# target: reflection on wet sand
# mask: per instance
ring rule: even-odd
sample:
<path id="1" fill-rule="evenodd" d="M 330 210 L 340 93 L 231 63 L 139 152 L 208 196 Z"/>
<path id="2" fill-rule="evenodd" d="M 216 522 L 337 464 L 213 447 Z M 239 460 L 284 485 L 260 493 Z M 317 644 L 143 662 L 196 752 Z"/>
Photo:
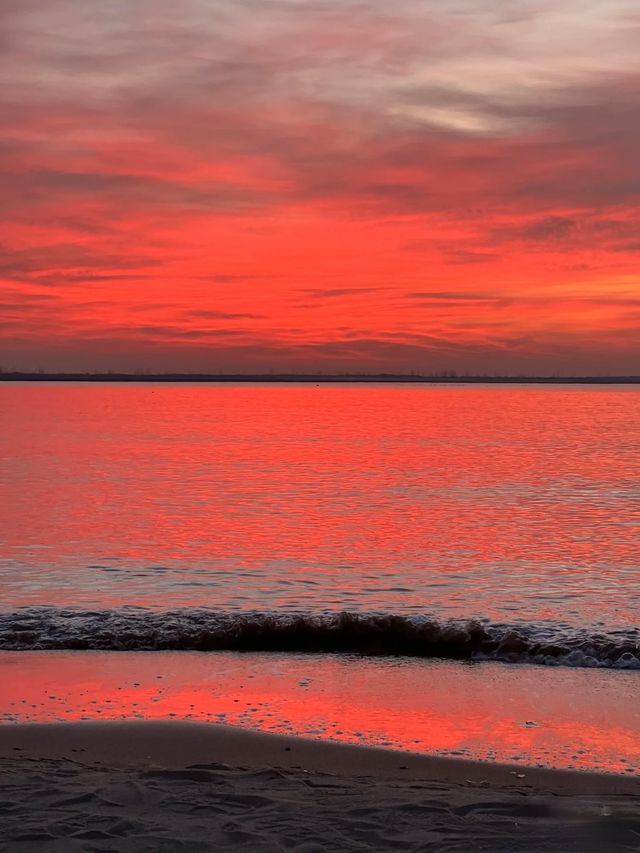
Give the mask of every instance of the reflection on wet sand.
<path id="1" fill-rule="evenodd" d="M 509 763 L 585 769 L 640 775 L 640 710 L 636 701 L 640 684 L 638 673 L 414 660 L 404 659 L 367 659 L 339 656 L 215 653 L 189 653 L 22 652 L 0 654 L 0 722 L 130 718 L 202 720 L 276 732 L 390 747 L 418 752 Z"/>

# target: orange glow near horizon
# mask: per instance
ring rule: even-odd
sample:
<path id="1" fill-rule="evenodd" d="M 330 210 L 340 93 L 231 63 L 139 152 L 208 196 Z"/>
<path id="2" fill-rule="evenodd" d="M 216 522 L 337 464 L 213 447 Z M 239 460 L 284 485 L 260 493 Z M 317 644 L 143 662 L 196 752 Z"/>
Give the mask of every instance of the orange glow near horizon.
<path id="1" fill-rule="evenodd" d="M 376 2 L 263 2 L 245 7 L 222 0 L 189 0 L 177 10 L 143 1 L 115 16 L 102 4 L 57 0 L 44 6 L 12 3 L 0 16 L 7 46 L 1 61 L 6 83 L 0 98 L 3 224 L 0 270 L 1 366 L 20 369 L 101 370 L 404 370 L 619 374 L 637 372 L 640 334 L 637 98 L 640 72 L 628 0 L 586 7 L 572 0 L 534 10 L 522 0 L 506 15 L 475 0 L 426 7 L 415 0 L 403 0 L 390 12 Z"/>

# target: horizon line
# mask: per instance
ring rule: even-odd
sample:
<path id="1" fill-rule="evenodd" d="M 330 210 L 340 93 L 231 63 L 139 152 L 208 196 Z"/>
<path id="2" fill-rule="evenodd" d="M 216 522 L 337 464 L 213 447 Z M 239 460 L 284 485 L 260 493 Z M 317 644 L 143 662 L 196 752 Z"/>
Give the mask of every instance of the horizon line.
<path id="1" fill-rule="evenodd" d="M 530 383 L 535 384 L 640 384 L 640 375 L 628 374 L 623 375 L 495 374 L 466 374 L 455 371 L 440 371 L 431 373 L 359 372 L 350 371 L 327 373 L 299 372 L 236 373 L 182 372 L 121 372 L 111 370 L 100 372 L 60 371 L 16 371 L 0 370 L 0 381 L 69 381 L 92 382 L 255 382 L 272 383 L 276 382 L 329 383 L 354 383 L 361 382 L 459 384 L 469 383 L 506 384 Z"/>

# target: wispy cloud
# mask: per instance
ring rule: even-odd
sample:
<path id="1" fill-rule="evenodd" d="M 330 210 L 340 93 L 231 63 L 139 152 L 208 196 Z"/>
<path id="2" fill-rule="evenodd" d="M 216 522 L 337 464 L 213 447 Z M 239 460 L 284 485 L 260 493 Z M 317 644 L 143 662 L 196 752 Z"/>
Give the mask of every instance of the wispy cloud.
<path id="1" fill-rule="evenodd" d="M 177 6 L 164 0 L 112 5 L 99 2 L 9 0 L 0 7 L 0 207 L 3 217 L 0 271 L 12 352 L 61 348 L 60 334 L 70 334 L 88 358 L 111 342 L 137 340 L 177 359 L 173 343 L 206 361 L 200 338 L 243 336 L 247 341 L 227 349 L 228 359 L 330 359 L 379 364 L 381 359 L 403 365 L 438 347 L 455 362 L 492 362 L 498 352 L 521 360 L 572 359 L 577 369 L 609 350 L 616 329 L 630 365 L 639 355 L 629 333 L 640 248 L 640 63 L 637 50 L 640 23 L 636 0 L 487 3 L 483 0 L 399 1 L 390 6 L 374 0 L 189 0 Z M 56 293 L 55 310 L 38 312 L 28 294 Z M 298 329 L 294 346 L 285 329 Z"/>

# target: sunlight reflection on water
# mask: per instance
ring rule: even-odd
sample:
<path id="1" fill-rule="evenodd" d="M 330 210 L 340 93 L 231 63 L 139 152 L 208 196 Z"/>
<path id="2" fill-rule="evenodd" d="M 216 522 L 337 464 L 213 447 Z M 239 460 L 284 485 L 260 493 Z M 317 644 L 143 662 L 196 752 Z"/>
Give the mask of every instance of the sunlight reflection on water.
<path id="1" fill-rule="evenodd" d="M 11 384 L 2 385 L 0 567 L 4 608 L 30 603 L 108 607 L 137 603 L 157 610 L 195 604 L 216 609 L 351 610 L 434 613 L 439 617 L 524 618 L 612 626 L 634 623 L 640 604 L 640 491 L 637 450 L 640 433 L 640 392 L 632 388 L 556 387 L 262 386 Z"/>

